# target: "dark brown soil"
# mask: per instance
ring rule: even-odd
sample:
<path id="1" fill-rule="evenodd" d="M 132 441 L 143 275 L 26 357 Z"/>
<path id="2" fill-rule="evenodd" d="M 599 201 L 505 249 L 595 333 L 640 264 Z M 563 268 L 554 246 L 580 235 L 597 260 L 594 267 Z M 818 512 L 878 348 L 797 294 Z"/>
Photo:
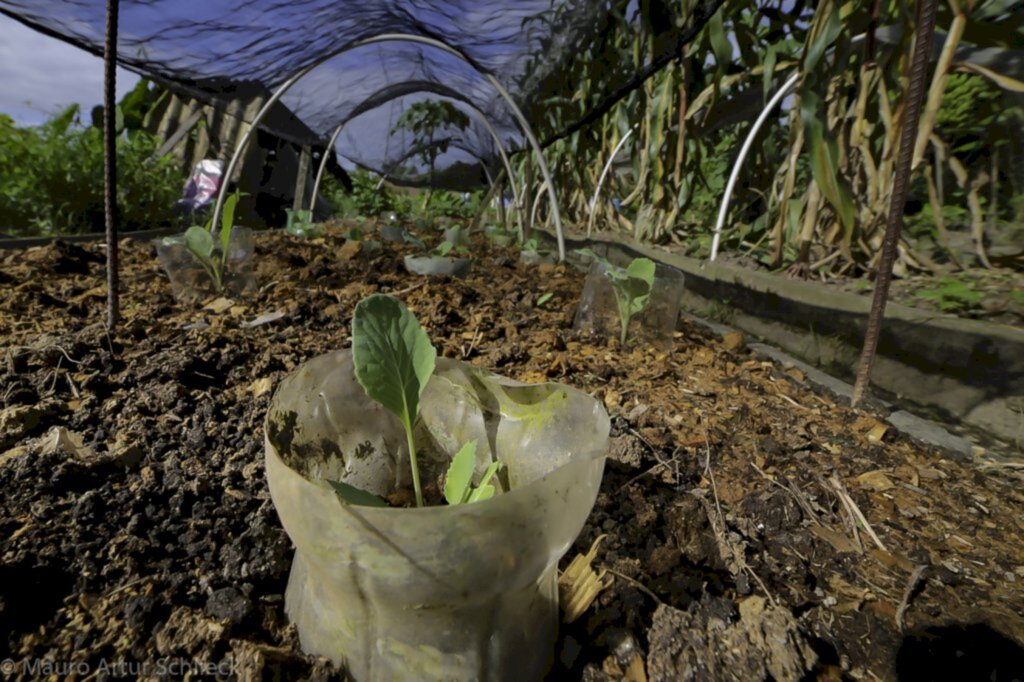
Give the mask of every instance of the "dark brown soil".
<path id="1" fill-rule="evenodd" d="M 326 662 L 300 654 L 282 603 L 292 550 L 269 499 L 262 463 L 262 421 L 275 383 L 307 358 L 348 344 L 354 303 L 372 292 L 393 292 L 414 310 L 441 351 L 524 381 L 566 381 L 603 400 L 613 416 L 612 449 L 598 503 L 565 563 L 604 535 L 594 567 L 608 569 L 612 582 L 578 620 L 563 627 L 551 680 L 1021 679 L 1024 674 L 1024 491 L 1017 468 L 960 464 L 885 430 L 878 416 L 849 409 L 808 387 L 800 374 L 752 355 L 737 338 L 722 339 L 682 322 L 671 353 L 590 341 L 570 329 L 583 277 L 562 266 L 523 267 L 513 251 L 476 249 L 480 261 L 466 280 L 427 280 L 404 273 L 399 249 L 357 254 L 334 236 L 308 243 L 275 233 L 257 240 L 257 294 L 215 312 L 176 304 L 148 243 L 123 243 L 124 323 L 113 335 L 104 333 L 103 249 L 56 244 L 0 256 L 0 515 L 0 658 L 14 660 L 14 678 L 32 679 L 32 660 L 78 661 L 95 672 L 103 661 L 150 662 L 165 656 L 212 663 L 231 659 L 236 679 L 333 679 L 345 676 Z M 242 325 L 272 311 L 285 316 L 257 327 Z M 533 304 L 546 291 L 556 295 L 540 309 Z"/>

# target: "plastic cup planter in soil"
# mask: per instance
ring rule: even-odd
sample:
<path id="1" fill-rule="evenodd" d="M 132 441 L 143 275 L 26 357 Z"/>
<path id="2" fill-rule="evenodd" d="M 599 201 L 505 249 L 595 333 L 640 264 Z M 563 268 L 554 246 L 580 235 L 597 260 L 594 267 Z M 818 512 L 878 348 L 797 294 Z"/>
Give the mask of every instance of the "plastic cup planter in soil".
<path id="1" fill-rule="evenodd" d="M 400 242 L 404 241 L 406 231 L 398 214 L 394 212 L 389 212 L 381 215 L 380 222 L 380 235 L 382 241 Z"/>
<path id="2" fill-rule="evenodd" d="M 520 261 L 527 265 L 534 265 L 555 263 L 557 259 L 554 253 L 546 249 L 542 249 L 537 238 L 531 238 L 524 243 L 520 252 Z"/>
<path id="3" fill-rule="evenodd" d="M 473 260 L 472 258 L 429 255 L 416 256 L 407 254 L 404 258 L 405 266 L 408 271 L 417 275 L 464 277 L 469 273 Z"/>
<path id="4" fill-rule="evenodd" d="M 512 245 L 516 241 L 516 236 L 512 233 L 506 232 L 502 226 L 498 225 L 487 225 L 484 229 L 485 236 L 496 245 L 502 247 L 507 247 Z"/>
<path id="5" fill-rule="evenodd" d="M 469 246 L 469 233 L 464 227 L 457 225 L 445 228 L 443 235 L 444 240 L 450 243 L 454 246 Z"/>
<path id="6" fill-rule="evenodd" d="M 157 256 L 170 281 L 175 298 L 188 304 L 206 300 L 213 296 L 239 297 L 256 290 L 256 283 L 251 260 L 255 250 L 254 232 L 249 228 L 235 226 L 231 230 L 228 246 L 228 253 L 221 276 L 221 289 L 217 288 L 215 281 L 206 267 L 187 247 L 184 235 L 177 235 L 154 240 Z M 212 259 L 221 259 L 221 247 L 216 238 Z"/>
<path id="7" fill-rule="evenodd" d="M 436 481 L 461 445 L 476 439 L 478 475 L 493 458 L 503 461 L 510 491 L 470 504 L 408 508 L 355 506 L 342 503 L 326 481 L 335 479 L 383 497 L 410 486 L 411 472 L 404 431 L 398 419 L 367 396 L 355 377 L 351 352 L 343 350 L 312 359 L 283 381 L 274 396 L 265 424 L 267 474 L 272 500 L 296 550 L 285 599 L 286 612 L 297 627 L 303 651 L 346 665 L 355 680 L 540 680 L 551 663 L 558 621 L 556 565 L 578 534 L 596 499 L 608 448 L 609 419 L 602 406 L 586 394 L 558 384 L 523 385 L 466 364 L 440 357 L 422 395 L 416 438 L 422 481 Z"/>
<path id="8" fill-rule="evenodd" d="M 626 345 L 644 344 L 663 349 L 671 347 L 678 317 L 681 297 L 684 291 L 683 275 L 678 270 L 656 263 L 653 283 L 647 303 L 629 319 L 626 336 Z M 598 259 L 592 259 L 574 322 L 574 328 L 592 336 L 618 339 L 621 335 L 621 317 L 615 289 L 608 271 L 616 266 Z"/>

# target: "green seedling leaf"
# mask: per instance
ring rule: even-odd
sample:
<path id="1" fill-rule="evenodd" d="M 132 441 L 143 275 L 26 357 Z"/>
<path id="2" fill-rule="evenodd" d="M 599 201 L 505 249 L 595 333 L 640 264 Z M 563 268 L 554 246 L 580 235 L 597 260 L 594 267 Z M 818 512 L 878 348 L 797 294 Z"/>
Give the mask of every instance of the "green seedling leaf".
<path id="1" fill-rule="evenodd" d="M 407 232 L 403 233 L 403 240 L 414 245 L 418 248 L 423 250 L 427 249 L 425 243 L 415 235 Z"/>
<path id="2" fill-rule="evenodd" d="M 477 442 L 473 440 L 464 444 L 453 458 L 447 472 L 444 489 L 444 497 L 450 505 L 462 504 L 468 500 L 471 490 L 471 483 L 476 464 L 476 452 Z"/>
<path id="3" fill-rule="evenodd" d="M 199 258 L 205 260 L 209 260 L 212 255 L 214 248 L 214 242 L 210 233 L 205 228 L 195 225 L 188 228 L 185 234 L 185 243 L 190 252 Z"/>
<path id="4" fill-rule="evenodd" d="M 368 395 L 402 420 L 411 423 L 418 412 L 419 398 L 435 368 L 436 351 L 418 321 L 399 300 L 389 296 L 377 294 L 366 298 L 357 305 L 354 316 L 352 349 L 356 376 Z"/>
<path id="5" fill-rule="evenodd" d="M 231 233 L 234 223 L 234 217 L 240 194 L 236 192 L 229 197 L 225 202 L 222 216 L 220 234 L 220 242 L 222 251 L 225 255 L 228 253 Z"/>
<path id="6" fill-rule="evenodd" d="M 552 298 L 554 294 L 551 292 L 547 292 L 539 296 L 535 304 L 537 308 L 542 306 Z"/>
<path id="7" fill-rule="evenodd" d="M 485 473 L 476 489 L 471 492 L 466 503 L 471 503 L 486 500 L 492 498 L 496 491 L 494 486 L 490 484 L 490 481 L 502 465 L 501 461 L 496 461 L 491 463 Z"/>
<path id="8" fill-rule="evenodd" d="M 434 249 L 433 254 L 441 257 L 448 256 L 454 247 L 453 243 L 449 241 L 443 241 Z"/>
<path id="9" fill-rule="evenodd" d="M 327 480 L 343 503 L 358 506 L 381 507 L 389 507 L 388 503 L 383 499 L 373 494 L 340 481 Z"/>
<path id="10" fill-rule="evenodd" d="M 353 320 L 352 349 L 355 375 L 369 397 L 377 401 L 400 420 L 406 432 L 417 504 L 423 506 L 413 433 L 413 426 L 418 413 L 419 399 L 435 367 L 436 351 L 415 316 L 398 300 L 390 296 L 375 294 L 361 301 L 356 307 Z"/>
<path id="11" fill-rule="evenodd" d="M 630 315 L 636 314 L 645 308 L 652 292 L 656 266 L 652 260 L 645 258 L 636 258 L 630 263 L 625 272 L 627 276 L 622 286 L 629 301 L 629 309 Z"/>

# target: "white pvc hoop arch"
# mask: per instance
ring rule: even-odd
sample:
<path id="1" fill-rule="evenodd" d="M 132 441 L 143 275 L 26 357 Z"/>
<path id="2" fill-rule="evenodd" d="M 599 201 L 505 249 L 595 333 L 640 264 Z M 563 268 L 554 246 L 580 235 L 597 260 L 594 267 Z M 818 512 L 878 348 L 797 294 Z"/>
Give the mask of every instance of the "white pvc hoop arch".
<path id="1" fill-rule="evenodd" d="M 354 41 L 326 55 L 303 68 L 280 85 L 259 111 L 234 152 L 223 176 L 225 180 L 221 185 L 212 218 L 213 226 L 219 223 L 230 180 L 244 151 L 262 120 L 270 110 L 295 83 L 319 65 L 350 50 L 376 43 L 396 41 L 419 43 L 440 49 L 464 61 L 475 69 L 490 82 L 509 106 L 533 149 L 547 185 L 555 222 L 560 262 L 565 260 L 564 236 L 558 202 L 550 172 L 538 141 L 525 117 L 509 93 L 493 75 L 481 69 L 464 54 L 440 40 L 416 34 L 389 33 Z"/>
<path id="2" fill-rule="evenodd" d="M 341 124 L 334 131 L 326 148 L 322 159 L 314 182 L 312 194 L 309 204 L 309 211 L 311 215 L 315 209 L 317 201 L 318 192 L 329 157 L 334 148 L 335 142 L 345 124 Z"/>
<path id="3" fill-rule="evenodd" d="M 429 147 L 429 146 L 413 146 L 404 154 L 393 162 L 388 170 L 382 174 L 374 190 L 375 193 L 380 190 L 384 183 L 400 165 L 414 155 Z M 476 152 L 472 150 L 467 146 L 459 143 L 450 138 L 444 138 L 435 141 L 434 146 L 438 145 L 445 141 L 451 147 L 458 149 L 468 154 L 477 160 L 484 171 L 489 184 L 493 186 L 493 180 L 482 157 Z"/>
<path id="4" fill-rule="evenodd" d="M 590 206 L 588 224 L 586 233 L 588 237 L 591 235 L 595 217 L 599 195 L 606 177 L 618 153 L 637 127 L 634 124 L 625 134 L 613 150 L 601 172 Z"/>
<path id="5" fill-rule="evenodd" d="M 473 112 L 491 135 L 498 151 L 507 174 L 511 177 L 512 172 L 512 165 L 498 133 L 482 110 L 470 101 L 460 98 L 456 99 Z M 336 140 L 342 129 L 354 117 L 350 117 L 339 125 L 332 136 L 318 172 L 314 185 L 314 194 L 310 201 L 310 212 L 315 206 L 316 196 L 322 177 L 329 153 L 333 148 Z M 512 189 L 516 205 L 521 207 L 521 200 L 513 182 Z M 377 187 L 378 191 L 380 186 L 393 170 L 393 168 L 384 173 Z M 523 220 L 520 209 L 519 213 L 520 235 L 524 232 Z M 483 160 L 478 158 L 484 167 L 490 184 L 494 184 Z M 475 156 L 476 154 L 461 146 L 459 148 Z M 408 159 L 408 154 L 400 159 L 398 163 Z"/>
<path id="6" fill-rule="evenodd" d="M 757 134 L 771 113 L 795 86 L 800 76 L 800 72 L 796 71 L 790 76 L 770 100 L 755 121 L 744 142 L 730 174 L 724 193 L 714 229 L 714 233 L 709 260 L 714 261 L 717 256 L 722 231 L 727 214 L 732 194 L 744 162 Z"/>

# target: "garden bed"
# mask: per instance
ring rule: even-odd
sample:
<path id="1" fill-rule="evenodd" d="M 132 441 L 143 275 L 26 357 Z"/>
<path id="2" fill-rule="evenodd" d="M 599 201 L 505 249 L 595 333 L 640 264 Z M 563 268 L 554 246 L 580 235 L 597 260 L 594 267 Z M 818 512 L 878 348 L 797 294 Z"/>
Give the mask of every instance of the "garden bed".
<path id="1" fill-rule="evenodd" d="M 1018 468 L 954 462 L 885 428 L 881 416 L 850 409 L 808 386 L 801 374 L 751 354 L 737 334 L 722 338 L 683 320 L 670 352 L 591 342 L 571 329 L 584 277 L 562 265 L 523 266 L 516 251 L 475 246 L 476 266 L 466 279 L 427 279 L 405 273 L 402 244 L 363 254 L 330 232 L 323 240 L 303 241 L 276 233 L 257 240 L 258 294 L 245 301 L 215 301 L 200 310 L 178 306 L 147 242 L 123 242 L 123 324 L 113 336 L 105 334 L 102 248 L 59 243 L 0 254 L 0 399 L 0 634 L 0 654 L 24 667 L 37 659 L 81 662 L 95 672 L 103 661 L 151 662 L 166 657 L 230 665 L 238 679 L 344 677 L 324 661 L 301 655 L 282 602 L 292 550 L 271 504 L 264 475 L 262 423 L 275 383 L 307 358 L 348 345 L 352 310 L 361 297 L 379 291 L 400 297 L 421 320 L 441 352 L 524 381 L 565 381 L 602 399 L 613 417 L 612 450 L 595 509 L 566 562 L 603 536 L 594 566 L 608 569 L 611 584 L 579 620 L 562 628 L 552 679 L 856 679 L 939 676 L 958 680 L 1024 670 L 1024 521 Z"/>

